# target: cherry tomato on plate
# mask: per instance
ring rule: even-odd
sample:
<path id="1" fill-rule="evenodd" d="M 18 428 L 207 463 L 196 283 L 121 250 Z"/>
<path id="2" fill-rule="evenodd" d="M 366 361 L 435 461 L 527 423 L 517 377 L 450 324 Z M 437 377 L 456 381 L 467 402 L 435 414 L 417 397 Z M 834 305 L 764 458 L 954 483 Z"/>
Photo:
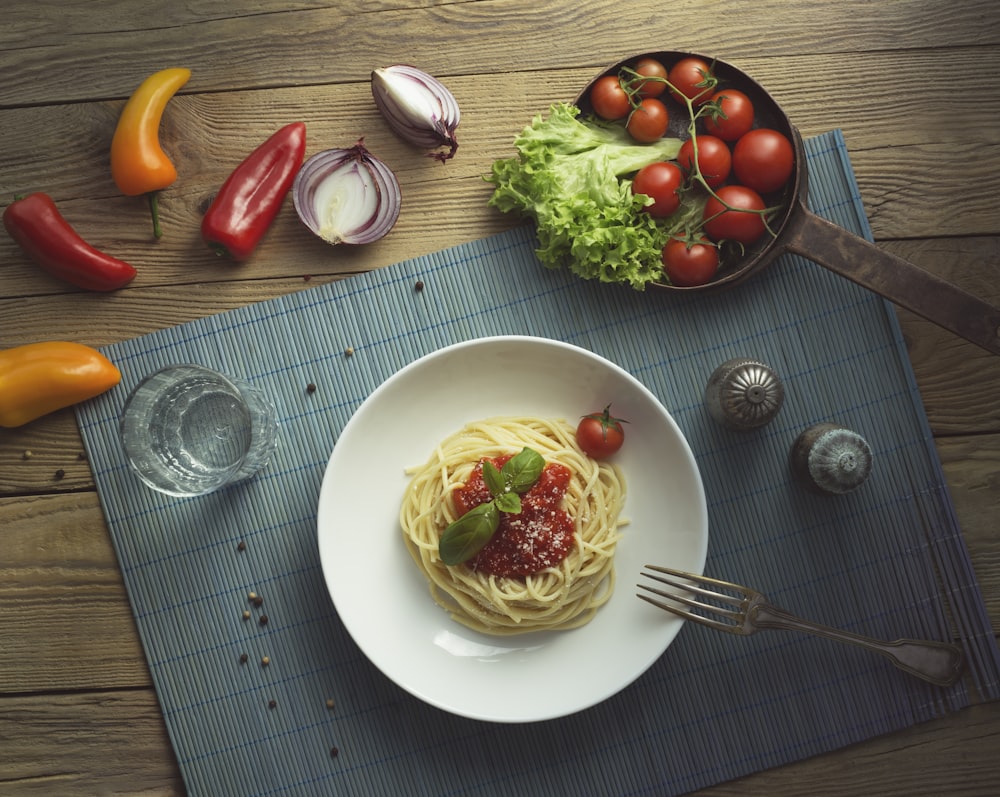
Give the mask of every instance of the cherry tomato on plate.
<path id="1" fill-rule="evenodd" d="M 642 194 L 654 199 L 653 203 L 644 207 L 644 211 L 655 218 L 664 218 L 674 213 L 680 207 L 681 197 L 677 192 L 683 184 L 684 176 L 680 167 L 674 162 L 655 162 L 644 167 L 637 172 L 633 180 L 631 188 L 633 195 Z"/>
<path id="2" fill-rule="evenodd" d="M 703 238 L 690 242 L 678 237 L 672 237 L 662 251 L 662 260 L 666 274 L 672 284 L 679 287 L 692 287 L 706 284 L 713 279 L 718 270 L 719 263 L 718 248 Z"/>
<path id="3" fill-rule="evenodd" d="M 670 69 L 668 73 L 668 79 L 670 83 L 677 91 L 672 93 L 675 99 L 683 104 L 685 99 L 678 95 L 683 95 L 693 101 L 695 105 L 701 105 L 708 101 L 717 83 L 709 63 L 702 59 L 694 57 L 686 57 L 676 62 Z"/>
<path id="4" fill-rule="evenodd" d="M 753 243 L 764 233 L 766 228 L 762 213 L 766 206 L 760 195 L 752 189 L 741 185 L 727 185 L 717 189 L 716 194 L 708 199 L 704 211 L 704 230 L 713 241 L 727 240 L 747 244 Z"/>
<path id="5" fill-rule="evenodd" d="M 708 115 L 705 119 L 705 128 L 707 132 L 727 142 L 735 142 L 751 130 L 754 120 L 755 110 L 752 102 L 746 94 L 741 91 L 733 89 L 725 89 L 715 92 L 712 96 L 710 101 L 717 104 L 718 112 Z"/>
<path id="6" fill-rule="evenodd" d="M 695 144 L 697 144 L 697 159 L 701 173 L 707 184 L 713 188 L 722 184 L 729 176 L 732 166 L 732 156 L 728 145 L 718 137 L 707 135 L 697 135 L 692 139 L 688 139 L 681 145 L 677 159 L 682 168 L 689 173 L 693 170 L 693 164 L 695 157 Z"/>
<path id="7" fill-rule="evenodd" d="M 629 115 L 626 125 L 627 130 L 634 140 L 641 143 L 651 143 L 663 137 L 668 127 L 669 117 L 667 109 L 663 102 L 655 98 L 643 98 L 639 104 Z"/>
<path id="8" fill-rule="evenodd" d="M 634 79 L 632 84 L 640 97 L 659 97 L 666 89 L 667 70 L 663 64 L 655 59 L 647 57 L 639 60 L 633 68 L 639 75 L 652 79 L 646 80 Z"/>
<path id="9" fill-rule="evenodd" d="M 628 96 L 617 76 L 606 76 L 598 79 L 591 88 L 590 95 L 590 101 L 594 111 L 597 115 L 606 120 L 612 121 L 625 118 L 629 113 L 632 107 Z"/>
<path id="10" fill-rule="evenodd" d="M 768 128 L 759 128 L 749 132 L 737 141 L 733 151 L 733 167 L 739 182 L 761 193 L 766 193 L 777 190 L 787 183 L 792 174 L 794 163 L 794 153 L 792 145 L 786 136 L 779 132 Z"/>
<path id="11" fill-rule="evenodd" d="M 622 424 L 628 422 L 610 415 L 610 404 L 601 412 L 584 416 L 579 423 L 576 432 L 576 440 L 583 452 L 594 459 L 602 459 L 610 456 L 620 449 L 624 441 L 624 432 Z"/>

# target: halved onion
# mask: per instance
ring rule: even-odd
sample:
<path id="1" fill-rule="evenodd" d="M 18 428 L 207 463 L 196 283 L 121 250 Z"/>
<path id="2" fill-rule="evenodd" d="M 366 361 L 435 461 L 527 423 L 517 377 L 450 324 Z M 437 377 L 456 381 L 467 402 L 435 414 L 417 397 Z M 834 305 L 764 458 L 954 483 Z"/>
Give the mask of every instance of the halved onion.
<path id="1" fill-rule="evenodd" d="M 448 152 L 428 152 L 429 156 L 444 162 L 454 156 L 458 147 L 455 130 L 460 121 L 460 111 L 455 97 L 441 82 L 429 74 L 409 65 L 400 64 L 373 70 L 371 77 L 372 93 L 377 106 L 392 128 L 398 135 L 416 146 L 428 149 L 436 149 L 446 145 Z"/>
<path id="2" fill-rule="evenodd" d="M 315 154 L 305 162 L 296 176 L 292 189 L 293 204 L 302 222 L 315 234 L 329 243 L 365 244 L 373 242 L 385 236 L 395 224 L 401 208 L 401 190 L 396 176 L 386 164 L 371 154 L 360 139 L 354 147 L 347 149 L 330 149 Z"/>

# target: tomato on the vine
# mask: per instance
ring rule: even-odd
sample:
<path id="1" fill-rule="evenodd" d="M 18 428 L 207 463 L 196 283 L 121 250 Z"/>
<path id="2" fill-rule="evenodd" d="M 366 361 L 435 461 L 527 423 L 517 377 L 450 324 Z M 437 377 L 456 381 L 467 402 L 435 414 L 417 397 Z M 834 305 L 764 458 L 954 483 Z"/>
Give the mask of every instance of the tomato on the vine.
<path id="1" fill-rule="evenodd" d="M 626 124 L 626 129 L 635 141 L 642 143 L 651 143 L 663 137 L 668 127 L 669 117 L 667 109 L 663 102 L 655 98 L 643 98 L 639 104 L 629 115 Z"/>
<path id="2" fill-rule="evenodd" d="M 576 440 L 583 452 L 594 459 L 602 459 L 610 456 L 616 452 L 622 447 L 624 440 L 624 431 L 622 424 L 628 422 L 610 415 L 610 404 L 601 412 L 584 416 L 579 423 L 576 432 Z"/>
<path id="3" fill-rule="evenodd" d="M 639 60 L 634 67 L 634 71 L 649 80 L 634 79 L 631 85 L 641 98 L 660 96 L 666 89 L 667 70 L 663 64 L 655 59 L 648 57 Z"/>
<path id="4" fill-rule="evenodd" d="M 662 251 L 662 259 L 665 273 L 673 285 L 681 287 L 691 287 L 703 285 L 711 281 L 717 272 L 719 264 L 718 248 L 704 238 L 688 241 L 680 237 L 672 237 Z"/>
<path id="5" fill-rule="evenodd" d="M 627 93 L 616 76 L 605 76 L 600 78 L 595 82 L 590 91 L 590 101 L 595 113 L 603 119 L 611 121 L 622 119 L 627 116 L 632 107 Z"/>
<path id="6" fill-rule="evenodd" d="M 717 105 L 718 111 L 712 113 L 705 117 L 705 128 L 707 132 L 729 142 L 736 141 L 746 134 L 753 126 L 755 110 L 752 102 L 744 92 L 729 88 L 715 92 L 709 101 Z"/>
<path id="7" fill-rule="evenodd" d="M 681 168 L 673 162 L 655 162 L 644 167 L 637 172 L 632 183 L 632 193 L 646 195 L 653 199 L 653 203 L 644 207 L 644 211 L 656 218 L 664 218 L 674 213 L 680 206 L 681 198 L 678 192 L 683 183 L 684 177 Z"/>
<path id="8" fill-rule="evenodd" d="M 750 245 L 765 232 L 766 227 L 762 212 L 767 208 L 760 195 L 751 188 L 739 185 L 728 185 L 717 189 L 716 196 L 709 197 L 704 210 L 704 230 L 713 241 L 728 240 Z"/>
<path id="9" fill-rule="evenodd" d="M 733 154 L 733 167 L 737 177 L 741 183 L 761 193 L 766 193 L 777 190 L 787 183 L 792 174 L 794 166 L 794 153 L 792 145 L 788 138 L 778 131 L 766 128 L 759 128 L 749 132 L 737 141 Z"/>
<path id="10" fill-rule="evenodd" d="M 693 165 L 695 157 L 695 144 L 697 144 L 697 158 L 700 171 L 707 184 L 712 187 L 719 186 L 726 180 L 730 173 L 732 165 L 732 156 L 728 145 L 718 137 L 707 135 L 698 135 L 691 139 L 684 141 L 680 148 L 677 159 L 682 168 L 689 173 L 693 171 Z"/>
<path id="11" fill-rule="evenodd" d="M 686 57 L 676 62 L 670 69 L 668 73 L 668 79 L 670 83 L 677 91 L 671 93 L 677 101 L 684 104 L 684 100 L 680 95 L 692 100 L 695 105 L 701 105 L 708 101 L 716 85 L 717 81 L 712 72 L 711 65 L 703 59 L 695 57 Z"/>

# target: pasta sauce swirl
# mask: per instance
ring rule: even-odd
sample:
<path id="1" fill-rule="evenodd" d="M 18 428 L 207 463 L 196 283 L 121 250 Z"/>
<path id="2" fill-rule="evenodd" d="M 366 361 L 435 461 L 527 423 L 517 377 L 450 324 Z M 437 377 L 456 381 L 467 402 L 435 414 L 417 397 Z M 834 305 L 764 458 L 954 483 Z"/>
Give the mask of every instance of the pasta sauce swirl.
<path id="1" fill-rule="evenodd" d="M 527 492 L 521 495 L 521 512 L 516 514 L 501 512 L 499 527 L 490 540 L 467 564 L 474 570 L 483 574 L 504 577 L 524 577 L 558 565 L 574 547 L 574 523 L 568 512 L 561 506 L 571 475 L 570 469 L 558 463 L 547 463 L 538 480 Z M 473 471 L 467 483 L 452 494 L 459 517 L 492 497 L 484 481 L 481 461 Z M 511 456 L 490 459 L 491 463 L 499 470 Z"/>

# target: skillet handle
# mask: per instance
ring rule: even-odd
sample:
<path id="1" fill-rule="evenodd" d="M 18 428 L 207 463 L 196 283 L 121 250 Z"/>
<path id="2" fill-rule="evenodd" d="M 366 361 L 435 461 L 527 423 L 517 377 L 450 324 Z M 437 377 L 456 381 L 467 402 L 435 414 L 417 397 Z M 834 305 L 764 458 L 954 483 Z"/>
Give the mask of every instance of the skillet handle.
<path id="1" fill-rule="evenodd" d="M 815 214 L 801 204 L 791 215 L 781 237 L 782 243 L 787 251 L 803 256 L 966 339 L 994 354 L 1000 354 L 1000 310 L 968 292 L 905 260 L 882 250 L 865 240 Z"/>

